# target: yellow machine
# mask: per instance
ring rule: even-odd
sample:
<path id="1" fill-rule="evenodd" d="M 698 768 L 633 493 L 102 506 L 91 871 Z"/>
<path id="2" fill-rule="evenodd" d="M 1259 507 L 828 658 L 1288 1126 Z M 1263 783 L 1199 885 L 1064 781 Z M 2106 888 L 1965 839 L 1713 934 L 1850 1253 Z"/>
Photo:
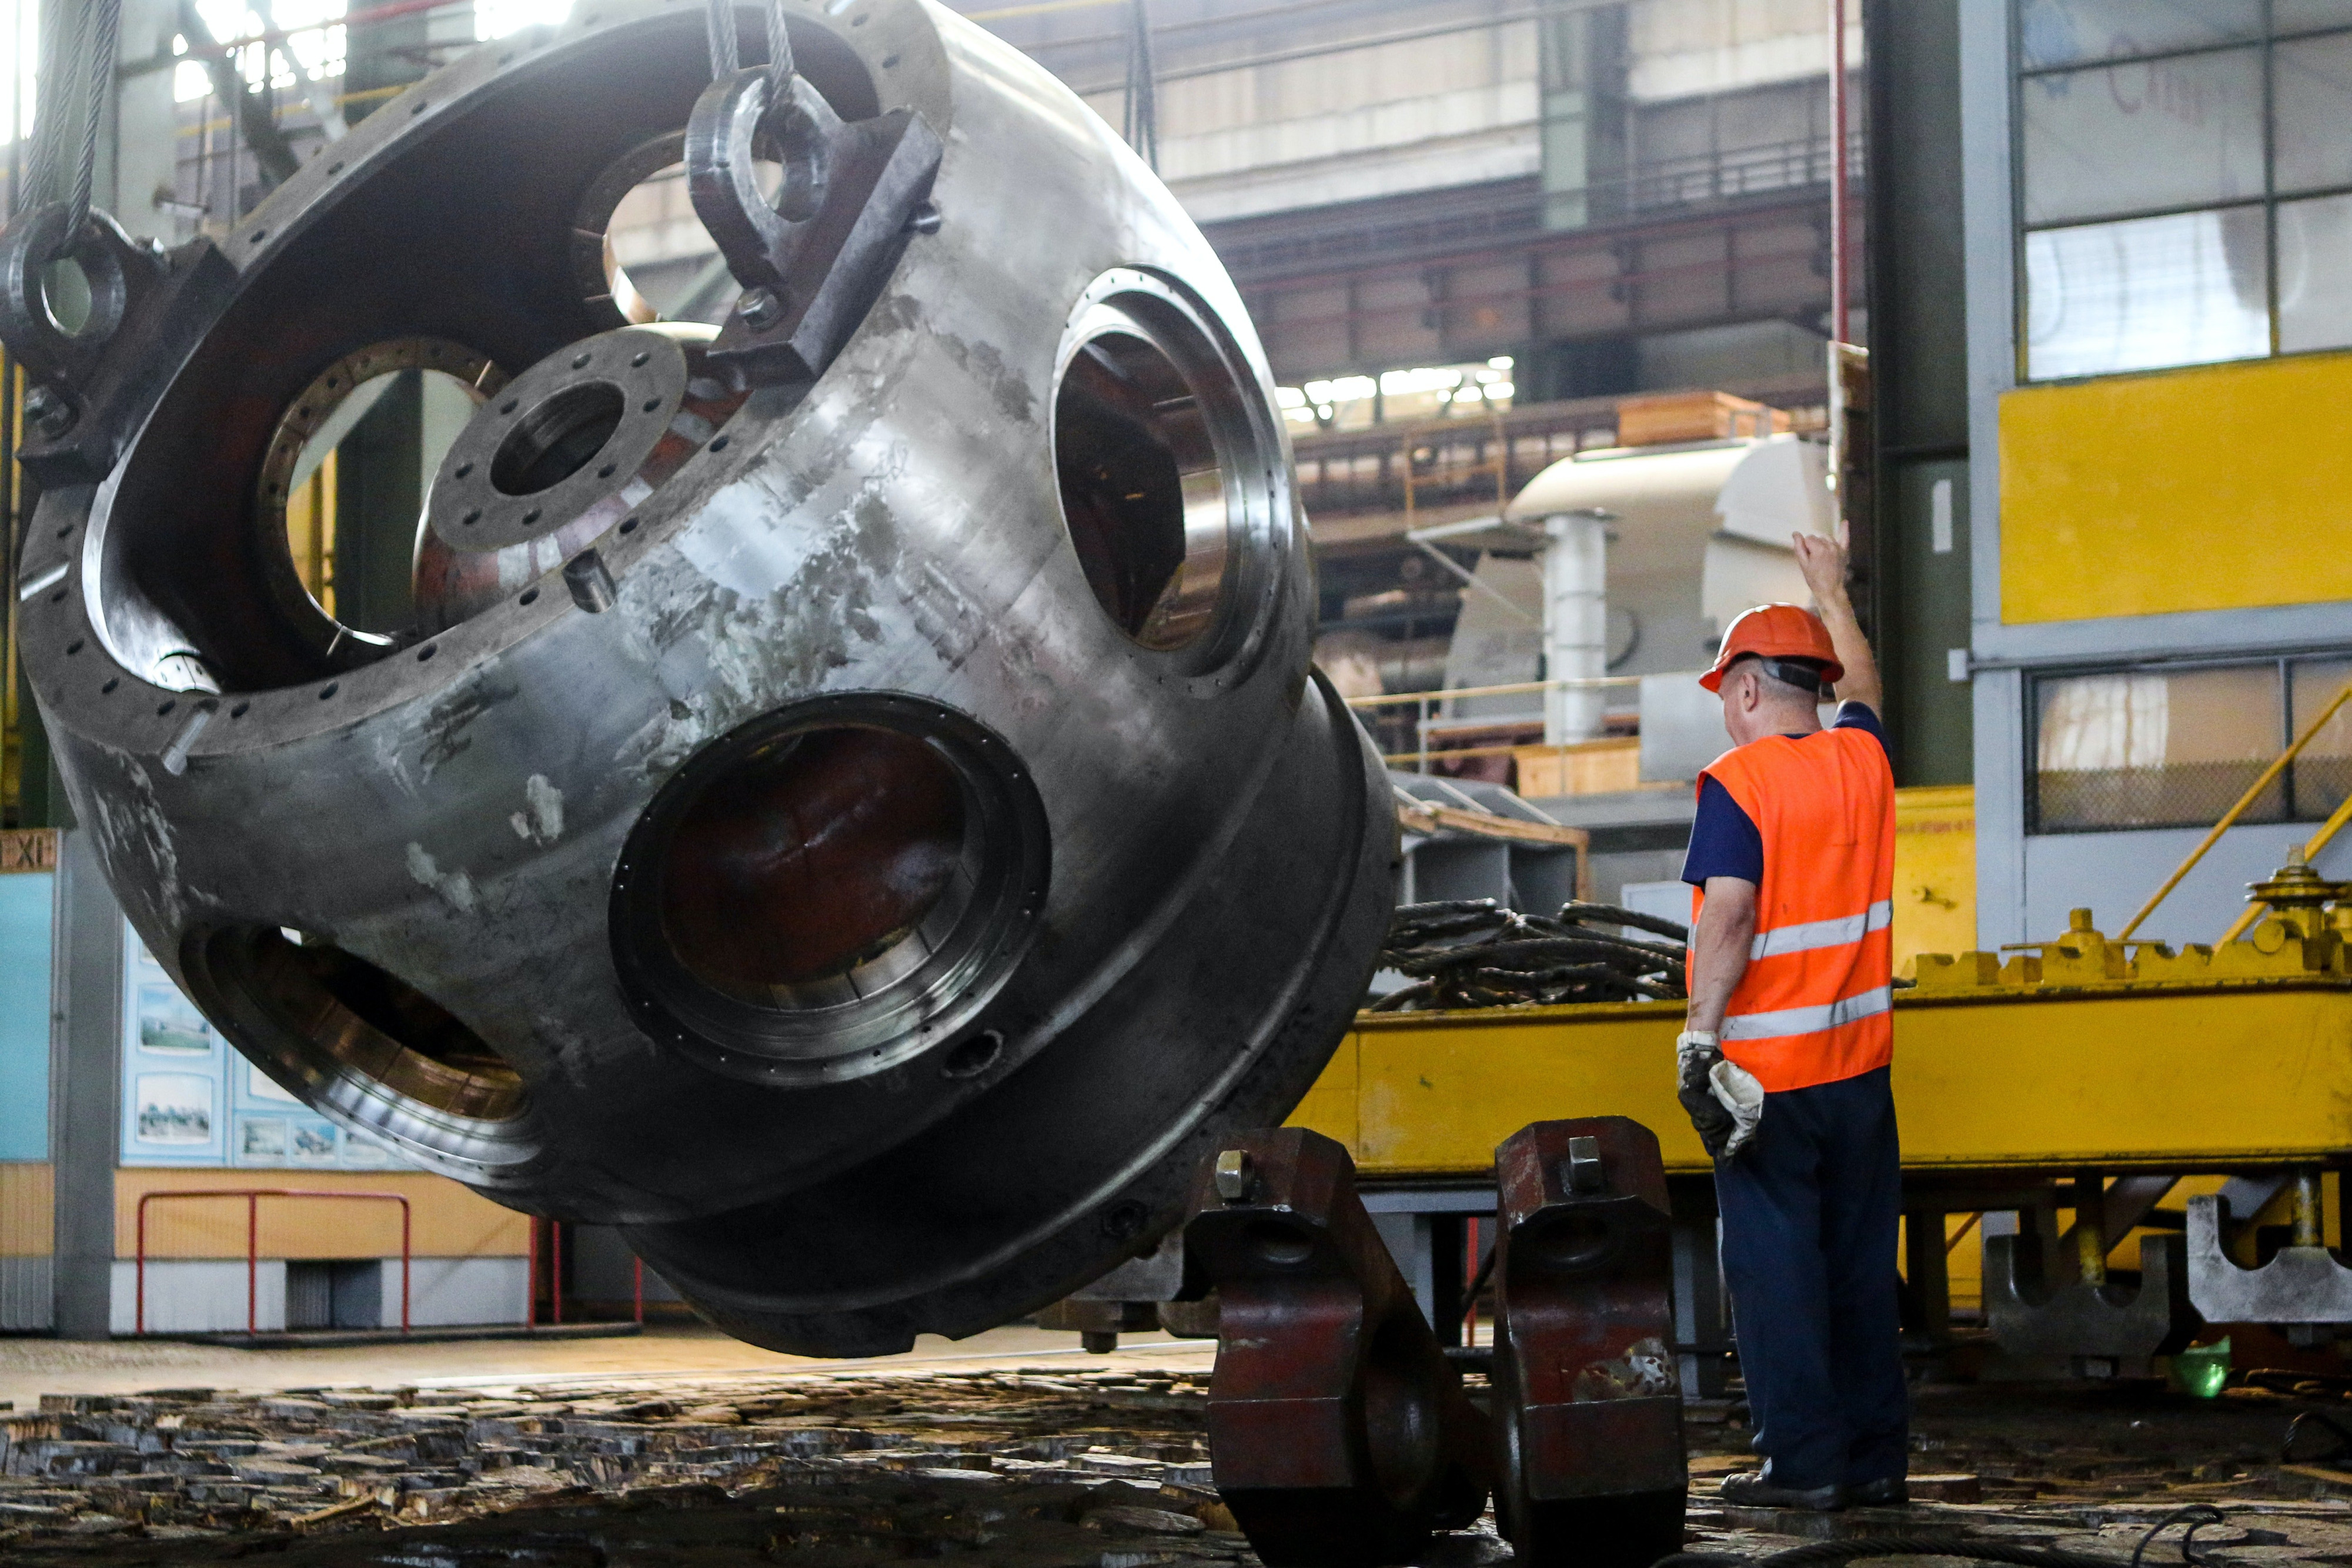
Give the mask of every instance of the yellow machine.
<path id="1" fill-rule="evenodd" d="M 2078 910 L 2073 930 L 2024 954 L 1921 955 L 1915 987 L 1896 993 L 1895 1081 L 1907 1172 L 2227 1170 L 2326 1161 L 2352 1145 L 2352 977 L 2344 940 L 2352 913 L 2290 910 L 2263 922 L 2252 938 L 2221 949 L 2112 944 Z M 1670 1171 L 1699 1173 L 1710 1167 L 1675 1099 L 1672 1062 L 1682 1003 L 1649 1002 L 1364 1016 L 1292 1120 L 1348 1143 L 1368 1177 L 1460 1179 L 1489 1170 L 1493 1147 L 1532 1116 L 1603 1108 L 1640 1119 L 1659 1132 Z M 2226 1062 L 2228 1093 L 2217 1092 L 2216 1069 Z"/>
<path id="2" fill-rule="evenodd" d="M 2296 867 L 2254 891 L 2270 910 L 2245 939 L 2210 947 L 2109 940 L 2082 909 L 2057 939 L 2008 954 L 1927 951 L 1927 940 L 1973 931 L 1967 790 L 1905 791 L 1896 869 L 1896 965 L 1913 983 L 1896 992 L 1893 1075 L 1905 1154 L 1907 1276 L 1931 1333 L 1948 1318 L 1950 1217 L 2015 1213 L 2021 1235 L 1988 1238 L 1983 1302 L 1997 1336 L 2039 1368 L 2126 1375 L 2187 1339 L 2199 1278 L 2221 1293 L 2258 1280 L 2306 1335 L 2352 1322 L 2352 1274 L 2326 1257 L 2321 1174 L 2352 1145 L 2352 906 L 2328 906 L 2349 891 Z M 1393 1212 L 1414 1214 L 1432 1301 L 1443 1304 L 1460 1232 L 1486 1211 L 1495 1146 L 1532 1118 L 1616 1113 L 1652 1126 L 1695 1222 L 1711 1215 L 1707 1160 L 1675 1097 L 1674 1049 L 1684 1005 L 1658 1002 L 1363 1015 L 1292 1120 L 1347 1143 L 1368 1183 L 1389 1189 Z M 2281 1272 L 2250 1273 L 2262 1224 L 2287 1218 L 2306 1251 L 2301 1285 L 2281 1296 Z M 2231 1175 L 2224 1209 L 2176 1211 L 2158 1207 L 2168 1194 L 2211 1192 Z M 2107 1260 L 2133 1234 L 2142 1237 L 2141 1257 Z M 1682 1331 L 1696 1344 L 1709 1343 L 1702 1321 Z M 1698 1291 L 1693 1317 L 1715 1311 Z"/>

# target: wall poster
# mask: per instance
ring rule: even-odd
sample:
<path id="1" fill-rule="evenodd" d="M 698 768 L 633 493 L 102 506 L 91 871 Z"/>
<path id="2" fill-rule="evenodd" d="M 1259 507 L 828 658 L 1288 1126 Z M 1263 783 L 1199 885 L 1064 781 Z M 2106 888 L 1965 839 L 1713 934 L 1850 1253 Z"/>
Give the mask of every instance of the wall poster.
<path id="1" fill-rule="evenodd" d="M 349 1133 L 311 1111 L 226 1043 L 171 979 L 126 920 L 123 926 L 124 957 L 121 1163 L 126 1166 L 226 1166 L 276 1170 L 401 1168 L 404 1164 L 390 1147 L 362 1134 Z"/>

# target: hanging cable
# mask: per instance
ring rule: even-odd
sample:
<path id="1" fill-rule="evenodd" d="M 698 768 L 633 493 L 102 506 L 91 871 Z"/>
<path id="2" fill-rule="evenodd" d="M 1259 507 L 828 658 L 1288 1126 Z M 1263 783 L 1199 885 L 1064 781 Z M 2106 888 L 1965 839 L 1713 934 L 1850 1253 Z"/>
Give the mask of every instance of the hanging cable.
<path id="1" fill-rule="evenodd" d="M 788 89 L 795 67 L 784 8 L 779 0 L 771 0 L 767 9 L 767 24 L 769 52 L 768 67 L 772 104 L 782 101 L 782 96 Z"/>
<path id="2" fill-rule="evenodd" d="M 58 28 L 46 31 L 41 48 L 42 65 L 32 160 L 20 208 L 60 194 L 62 152 L 74 123 L 73 108 L 79 108 L 79 140 L 69 183 L 61 191 L 69 211 L 58 245 L 68 249 L 86 227 L 94 188 L 98 147 L 111 91 L 120 21 L 120 0 L 94 0 L 81 9 L 70 49 Z"/>
<path id="3" fill-rule="evenodd" d="M 712 77 L 716 80 L 730 77 L 740 68 L 739 45 L 733 0 L 707 0 L 707 30 Z"/>
<path id="4" fill-rule="evenodd" d="M 1123 133 L 1127 142 L 1156 173 L 1158 166 L 1156 100 L 1156 71 L 1151 53 L 1150 26 L 1146 0 L 1130 0 L 1130 19 Z"/>
<path id="5" fill-rule="evenodd" d="M 120 25 L 121 0 L 98 0 L 84 11 L 85 113 L 79 159 L 68 204 L 68 244 L 79 237 L 87 222 L 93 192 L 99 143 L 112 86 Z"/>

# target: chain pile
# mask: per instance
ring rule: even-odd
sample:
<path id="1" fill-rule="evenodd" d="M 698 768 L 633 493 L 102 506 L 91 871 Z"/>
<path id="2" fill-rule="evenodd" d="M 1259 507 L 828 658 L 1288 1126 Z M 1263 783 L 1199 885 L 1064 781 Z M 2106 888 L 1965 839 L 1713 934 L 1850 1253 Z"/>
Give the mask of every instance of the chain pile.
<path id="1" fill-rule="evenodd" d="M 1591 1002 L 1683 998 L 1688 928 L 1668 920 L 1612 905 L 1570 901 L 1552 917 L 1518 913 L 1490 900 L 1429 902 L 1399 908 L 1381 956 L 1382 968 L 1402 972 L 1414 982 L 1374 1002 L 1373 1011 L 1432 1010 Z M 1621 933 L 1623 926 L 1665 938 L 1658 942 L 1639 940 Z"/>

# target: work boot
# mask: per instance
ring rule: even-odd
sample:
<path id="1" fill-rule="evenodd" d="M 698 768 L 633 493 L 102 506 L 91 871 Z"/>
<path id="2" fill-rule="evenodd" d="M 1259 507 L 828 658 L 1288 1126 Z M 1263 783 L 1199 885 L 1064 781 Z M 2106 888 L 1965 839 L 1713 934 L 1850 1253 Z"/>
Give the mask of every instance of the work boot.
<path id="1" fill-rule="evenodd" d="M 1794 1488 L 1779 1485 L 1770 1479 L 1769 1465 L 1765 1470 L 1727 1476 L 1720 1482 L 1719 1494 L 1725 1502 L 1742 1506 L 1829 1512 L 1842 1511 L 1849 1505 L 1845 1488 L 1834 1483 L 1814 1488 Z"/>
<path id="2" fill-rule="evenodd" d="M 1900 1476 L 1881 1478 L 1849 1489 L 1848 1501 L 1852 1506 L 1869 1508 L 1906 1506 L 1909 1501 L 1906 1479 Z"/>

